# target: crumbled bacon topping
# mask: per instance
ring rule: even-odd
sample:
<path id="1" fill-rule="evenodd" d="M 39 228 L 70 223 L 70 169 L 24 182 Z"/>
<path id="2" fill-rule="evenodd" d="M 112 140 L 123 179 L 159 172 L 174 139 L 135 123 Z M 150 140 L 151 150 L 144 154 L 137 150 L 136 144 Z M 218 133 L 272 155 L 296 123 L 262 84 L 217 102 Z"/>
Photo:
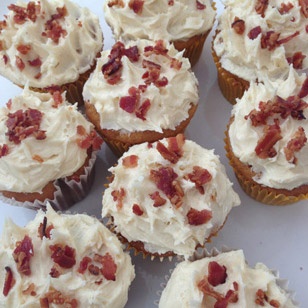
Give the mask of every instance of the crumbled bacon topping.
<path id="1" fill-rule="evenodd" d="M 168 4 L 169 6 L 173 6 L 174 4 L 174 0 L 168 0 Z"/>
<path id="2" fill-rule="evenodd" d="M 75 249 L 67 245 L 64 246 L 59 244 L 54 244 L 56 245 L 50 245 L 49 247 L 51 251 L 52 252 L 51 257 L 55 263 L 57 263 L 60 267 L 68 269 L 73 267 L 76 263 L 75 254 Z"/>
<path id="3" fill-rule="evenodd" d="M 0 145 L 0 158 L 1 158 L 9 154 L 9 148 L 7 144 L 2 144 L 4 145 Z"/>
<path id="4" fill-rule="evenodd" d="M 249 39 L 253 40 L 257 38 L 260 33 L 262 33 L 262 30 L 260 26 L 259 26 L 252 28 L 248 33 L 248 35 Z"/>
<path id="5" fill-rule="evenodd" d="M 299 98 L 303 98 L 307 96 L 308 94 L 308 77 L 307 77 L 302 85 L 301 90 L 300 88 L 299 95 L 298 93 Z"/>
<path id="6" fill-rule="evenodd" d="M 144 212 L 140 206 L 138 204 L 134 204 L 132 208 L 133 213 L 138 216 L 142 216 Z"/>
<path id="7" fill-rule="evenodd" d="M 116 203 L 117 209 L 121 209 L 123 206 L 123 201 L 126 194 L 125 189 L 123 188 L 118 189 L 120 190 L 115 190 L 111 192 L 112 198 L 113 196 L 113 201 L 117 202 Z"/>
<path id="8" fill-rule="evenodd" d="M 303 127 L 299 127 L 292 138 L 288 143 L 286 147 L 284 147 L 284 151 L 286 158 L 286 160 L 296 164 L 297 160 L 295 156 L 295 152 L 299 152 L 304 146 L 307 142 L 307 138 L 304 130 Z"/>
<path id="9" fill-rule="evenodd" d="M 221 265 L 215 261 L 211 261 L 213 262 L 209 262 L 208 267 L 208 280 L 211 285 L 215 287 L 226 282 L 227 276 L 227 270 L 225 266 L 223 265 Z"/>
<path id="10" fill-rule="evenodd" d="M 58 305 L 65 305 L 62 307 L 73 308 L 77 308 L 78 306 L 78 302 L 76 299 L 72 299 L 68 296 L 63 295 L 61 292 L 51 287 L 48 292 L 43 296 L 45 297 L 40 298 L 40 307 L 43 308 L 49 308 L 51 304 Z"/>
<path id="11" fill-rule="evenodd" d="M 176 164 L 181 157 L 182 157 L 183 153 L 183 146 L 185 142 L 185 138 L 183 134 L 179 134 L 175 137 L 171 137 L 167 139 L 168 145 L 167 147 L 162 143 L 158 140 L 156 148 L 159 153 L 160 153 L 162 157 L 166 159 L 172 163 Z"/>
<path id="12" fill-rule="evenodd" d="M 9 266 L 5 266 L 6 274 L 4 282 L 3 291 L 3 295 L 6 297 L 9 293 L 10 291 L 13 287 L 16 281 L 15 281 L 12 270 L 11 269 Z"/>
<path id="13" fill-rule="evenodd" d="M 302 69 L 303 67 L 303 61 L 306 57 L 307 56 L 302 54 L 304 53 L 300 52 L 297 52 L 292 55 L 293 56 L 287 57 L 287 61 L 290 65 L 291 63 L 295 69 Z"/>
<path id="14" fill-rule="evenodd" d="M 301 32 L 297 31 L 289 36 L 282 39 L 279 39 L 280 35 L 280 33 L 272 31 L 267 31 L 266 33 L 262 34 L 261 41 L 261 47 L 262 49 L 266 49 L 267 48 L 270 52 L 279 46 L 288 42 L 293 38 L 299 35 L 300 33 Z"/>
<path id="15" fill-rule="evenodd" d="M 79 266 L 78 271 L 80 274 L 84 274 L 86 271 L 88 267 L 88 266 L 92 261 L 92 259 L 90 257 L 86 256 L 80 261 L 80 262 Z"/>
<path id="16" fill-rule="evenodd" d="M 207 223 L 212 217 L 212 212 L 209 210 L 204 209 L 204 210 L 199 211 L 193 208 L 191 208 L 187 214 L 188 222 L 190 225 L 197 226 Z"/>
<path id="17" fill-rule="evenodd" d="M 98 150 L 100 149 L 103 142 L 102 138 L 99 136 L 95 130 L 91 130 L 89 134 L 87 133 L 85 128 L 81 125 L 78 125 L 77 128 L 77 134 L 81 137 L 77 139 L 77 143 L 80 148 L 85 149 L 89 149 L 91 146 L 93 150 Z"/>
<path id="18" fill-rule="evenodd" d="M 45 216 L 44 215 L 43 222 L 39 224 L 38 230 L 38 234 L 41 239 L 43 239 L 43 237 L 50 239 L 51 237 L 51 230 L 54 229 L 53 223 L 48 226 L 47 225 L 47 217 Z"/>
<path id="19" fill-rule="evenodd" d="M 8 130 L 6 134 L 9 138 L 10 141 L 16 143 L 14 144 L 19 144 L 22 140 L 32 135 L 38 140 L 42 140 L 46 138 L 45 131 L 40 130 L 40 126 L 42 119 L 43 114 L 38 110 L 30 108 L 24 111 L 22 110 L 17 110 L 16 112 L 8 114 L 8 118 L 6 124 Z"/>
<path id="20" fill-rule="evenodd" d="M 299 4 L 300 5 L 302 14 L 307 18 L 308 18 L 308 1 L 306 0 L 298 0 Z"/>
<path id="21" fill-rule="evenodd" d="M 50 271 L 49 275 L 53 278 L 57 278 L 61 276 L 60 275 L 64 272 L 63 271 L 61 268 L 58 264 L 54 264 Z"/>
<path id="22" fill-rule="evenodd" d="M 240 35 L 244 33 L 245 29 L 245 22 L 244 20 L 240 19 L 237 17 L 235 17 L 233 23 L 232 22 L 231 26 L 237 34 L 241 34 Z"/>
<path id="23" fill-rule="evenodd" d="M 145 0 L 130 0 L 128 5 L 130 9 L 134 11 L 134 13 L 137 13 L 135 14 L 141 15 L 143 9 L 144 1 Z"/>
<path id="24" fill-rule="evenodd" d="M 40 4 L 35 4 L 35 2 L 31 1 L 27 4 L 27 7 L 23 7 L 13 4 L 8 5 L 8 9 L 14 12 L 14 16 L 13 19 L 16 24 L 23 24 L 28 20 L 32 20 L 30 21 L 35 22 L 40 11 Z"/>
<path id="25" fill-rule="evenodd" d="M 197 0 L 196 1 L 196 6 L 197 10 L 202 10 L 206 9 L 206 5 L 205 5 L 199 1 Z"/>
<path id="26" fill-rule="evenodd" d="M 139 158 L 137 155 L 132 155 L 124 157 L 122 161 L 122 165 L 127 168 L 134 168 L 138 166 L 138 162 Z"/>
<path id="27" fill-rule="evenodd" d="M 27 55 L 28 53 L 31 49 L 31 45 L 29 45 L 19 44 L 16 49 L 17 49 L 17 51 L 24 55 Z"/>
<path id="28" fill-rule="evenodd" d="M 204 194 L 204 189 L 203 185 L 207 184 L 208 183 L 212 180 L 212 176 L 208 170 L 203 168 L 199 166 L 194 166 L 193 168 L 193 172 L 189 174 L 187 174 L 184 178 L 191 181 L 191 182 L 195 183 L 196 189 L 201 193 L 199 194 Z"/>
<path id="29" fill-rule="evenodd" d="M 268 6 L 269 0 L 257 0 L 257 2 L 255 6 L 255 11 L 263 17 L 264 17 L 264 14 Z"/>
<path id="30" fill-rule="evenodd" d="M 255 303 L 260 306 L 265 306 L 266 303 L 269 303 L 270 305 L 270 306 L 278 308 L 280 307 L 280 302 L 277 300 L 270 300 L 267 295 L 262 289 L 258 289 L 255 295 Z"/>
<path id="31" fill-rule="evenodd" d="M 113 257 L 107 252 L 106 254 L 102 256 L 98 254 L 95 254 L 94 261 L 99 262 L 102 266 L 102 268 L 100 270 L 105 279 L 108 280 L 115 281 L 116 279 L 117 264 L 115 262 Z"/>
<path id="32" fill-rule="evenodd" d="M 1 31 L 7 27 L 7 21 L 5 20 L 0 20 L 0 34 L 1 32 Z"/>
<path id="33" fill-rule="evenodd" d="M 30 66 L 35 67 L 40 67 L 42 64 L 42 62 L 40 58 L 38 57 L 32 60 L 29 60 L 28 62 Z"/>
<path id="34" fill-rule="evenodd" d="M 63 103 L 63 99 L 62 95 L 60 91 L 54 91 L 53 90 L 52 95 L 54 102 L 52 106 L 52 107 L 56 108 Z"/>
<path id="35" fill-rule="evenodd" d="M 123 0 L 110 0 L 112 1 L 108 1 L 108 7 L 118 6 L 119 7 L 124 8 L 125 4 L 124 4 Z"/>
<path id="36" fill-rule="evenodd" d="M 149 195 L 152 200 L 154 201 L 153 205 L 154 207 L 158 207 L 162 206 L 167 202 L 166 199 L 162 198 L 159 193 L 160 192 L 156 191 L 155 192 Z"/>
<path id="37" fill-rule="evenodd" d="M 7 55 L 3 55 L 3 60 L 5 65 L 8 63 L 8 59 Z"/>
<path id="38" fill-rule="evenodd" d="M 23 61 L 19 56 L 15 56 L 15 63 L 17 67 L 20 71 L 23 71 L 25 67 L 25 63 Z"/>
<path id="39" fill-rule="evenodd" d="M 295 6 L 291 3 L 289 1 L 286 5 L 286 3 L 281 3 L 281 7 L 278 10 L 282 15 L 287 13 Z"/>
<path id="40" fill-rule="evenodd" d="M 27 235 L 26 234 L 22 241 L 18 241 L 16 244 L 16 248 L 13 252 L 13 256 L 14 260 L 16 263 L 17 269 L 20 274 L 28 276 L 31 275 L 31 271 L 30 264 L 31 259 L 34 254 L 32 242 L 31 238 Z"/>
<path id="41" fill-rule="evenodd" d="M 30 283 L 28 287 L 24 290 L 23 289 L 22 294 L 27 295 L 34 296 L 38 295 L 37 294 L 35 290 L 35 286 L 34 283 Z"/>

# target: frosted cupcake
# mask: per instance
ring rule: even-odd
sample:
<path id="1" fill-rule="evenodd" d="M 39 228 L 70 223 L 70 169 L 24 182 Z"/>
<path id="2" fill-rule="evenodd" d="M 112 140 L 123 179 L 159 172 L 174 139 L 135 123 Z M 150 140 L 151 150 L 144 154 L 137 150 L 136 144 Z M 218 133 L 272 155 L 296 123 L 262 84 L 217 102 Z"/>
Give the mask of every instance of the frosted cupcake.
<path id="1" fill-rule="evenodd" d="M 98 17 L 91 12 L 87 8 L 83 8 L 68 0 L 58 0 L 52 1 L 43 0 L 39 1 L 19 2 L 8 6 L 9 11 L 0 24 L 0 74 L 22 88 L 28 83 L 33 91 L 45 92 L 50 89 L 66 91 L 68 100 L 72 103 L 78 102 L 82 104 L 82 92 L 83 84 L 95 66 L 97 56 L 103 45 L 103 37 Z"/>
<path id="2" fill-rule="evenodd" d="M 0 195 L 4 202 L 36 209 L 45 206 L 46 201 L 50 200 L 52 206 L 58 209 L 67 208 L 84 197 L 90 189 L 93 179 L 93 168 L 97 151 L 103 142 L 96 133 L 93 126 L 77 109 L 77 105 L 72 105 L 66 101 L 64 95 L 54 91 L 53 95 L 35 92 L 25 89 L 21 94 L 11 99 L 5 106 L 0 109 Z"/>
<path id="3" fill-rule="evenodd" d="M 146 40 L 140 40 L 136 42 L 130 42 L 126 44 L 118 41 L 109 51 L 103 51 L 101 56 L 98 60 L 97 67 L 86 83 L 84 89 L 84 97 L 87 117 L 95 126 L 106 142 L 116 154 L 120 155 L 132 145 L 144 142 L 153 142 L 165 137 L 174 136 L 184 131 L 196 111 L 199 99 L 197 79 L 191 69 L 189 61 L 171 45 L 162 41 L 151 42 Z"/>
<path id="4" fill-rule="evenodd" d="M 226 139 L 226 145 L 227 155 L 238 179 L 245 192 L 258 201 L 269 204 L 282 205 L 291 203 L 308 198 L 308 147 L 307 140 L 308 124 L 307 120 L 308 114 L 308 80 L 306 75 L 299 75 L 291 68 L 287 81 L 277 80 L 275 84 L 267 85 L 252 83 L 249 89 L 233 108 Z"/>
<path id="5" fill-rule="evenodd" d="M 118 161 L 117 165 L 109 169 L 112 174 L 112 180 L 103 195 L 103 202 L 102 217 L 109 217 L 112 222 L 113 230 L 125 242 L 138 253 L 143 253 L 144 256 L 159 257 L 165 257 L 177 255 L 188 257 L 193 254 L 197 246 L 202 246 L 222 228 L 231 209 L 240 204 L 239 196 L 232 190 L 232 184 L 227 177 L 223 166 L 213 151 L 205 149 L 192 141 L 185 140 L 183 134 L 178 136 L 164 139 L 154 143 L 145 143 L 131 147 Z"/>
<path id="6" fill-rule="evenodd" d="M 213 26 L 216 14 L 212 0 L 197 0 L 193 1 L 187 0 L 166 1 L 162 0 L 149 1 L 129 0 L 119 0 L 121 1 L 106 0 L 104 6 L 105 19 L 112 29 L 115 39 L 123 41 L 144 39 L 153 40 L 158 40 L 162 39 L 173 43 L 176 49 L 180 51 L 184 50 L 184 56 L 189 58 L 192 66 L 196 64 L 201 55 L 204 43 Z"/>
<path id="7" fill-rule="evenodd" d="M 49 205 L 45 214 L 41 209 L 33 220 L 24 227 L 19 227 L 10 220 L 6 220 L 0 244 L 0 285 L 2 289 L 0 296 L 0 301 L 3 307 L 65 307 L 111 307 L 122 308 L 127 303 L 129 287 L 135 276 L 135 272 L 129 255 L 124 253 L 120 242 L 106 227 L 95 218 L 82 214 L 71 215 L 67 214 L 57 214 Z"/>
<path id="8" fill-rule="evenodd" d="M 291 63 L 295 69 L 302 70 L 308 68 L 308 50 L 307 29 L 306 31 L 308 13 L 303 2 L 295 0 L 286 1 L 278 0 L 271 0 L 267 1 L 257 0 L 224 0 L 225 8 L 219 18 L 216 35 L 213 41 L 213 53 L 214 61 L 217 67 L 218 75 L 218 83 L 223 94 L 230 103 L 235 104 L 236 98 L 240 98 L 249 86 L 250 82 L 260 82 L 267 79 L 274 80 L 278 78 L 286 78 Z"/>
<path id="9" fill-rule="evenodd" d="M 275 273 L 267 268 L 263 263 L 257 263 L 255 267 L 251 267 L 246 263 L 244 254 L 242 250 L 236 250 L 198 259 L 193 261 L 184 261 L 178 264 L 172 273 L 162 294 L 159 303 L 159 308 L 180 307 L 186 308 L 191 307 L 197 308 L 200 307 L 214 308 L 219 307 L 247 307 L 251 308 L 268 307 L 293 308 L 297 307 L 292 300 L 291 294 L 283 289 L 281 285 L 282 281 L 278 279 Z"/>

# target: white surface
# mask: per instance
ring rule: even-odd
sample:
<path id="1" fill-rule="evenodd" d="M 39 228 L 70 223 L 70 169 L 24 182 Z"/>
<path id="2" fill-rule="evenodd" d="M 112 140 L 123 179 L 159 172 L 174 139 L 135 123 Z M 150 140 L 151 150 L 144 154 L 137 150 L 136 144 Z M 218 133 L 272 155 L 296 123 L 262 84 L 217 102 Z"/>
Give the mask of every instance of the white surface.
<path id="1" fill-rule="evenodd" d="M 263 262 L 270 268 L 278 270 L 281 278 L 289 279 L 289 288 L 295 291 L 295 299 L 300 303 L 300 307 L 307 307 L 308 299 L 308 284 L 307 280 L 308 268 L 308 200 L 296 204 L 283 207 L 276 207 L 260 204 L 245 195 L 239 186 L 225 155 L 224 144 L 224 132 L 230 115 L 231 105 L 224 99 L 219 90 L 216 76 L 216 69 L 211 56 L 211 41 L 213 31 L 206 41 L 202 57 L 193 69 L 200 83 L 200 105 L 185 135 L 208 149 L 214 148 L 227 170 L 228 175 L 234 183 L 234 188 L 240 195 L 242 203 L 240 207 L 233 209 L 224 227 L 208 247 L 215 247 L 220 248 L 225 245 L 231 248 L 243 248 L 248 264 L 253 265 L 257 262 Z M 173 266 L 173 262 L 166 261 L 162 262 L 158 261 L 143 260 L 140 256 L 136 257 L 132 256 L 136 271 L 136 278 L 131 286 L 127 307 L 152 307 L 157 297 L 156 293 L 160 288 L 160 284 Z M 107 169 L 116 162 L 116 158 L 104 144 L 100 153 L 96 168 L 96 179 L 89 195 L 83 200 L 70 209 L 74 212 L 83 212 L 100 217 L 101 207 L 101 197 L 108 173 Z M 34 211 L 7 205 L 0 202 L 0 231 L 6 218 L 10 218 L 19 225 L 24 225 L 36 215 Z M 113 43 L 112 33 L 104 21 L 102 7 L 103 1 L 91 0 L 76 0 L 81 6 L 87 6 L 100 17 L 105 38 L 104 49 L 109 49 Z M 10 97 L 20 93 L 20 89 L 0 76 L 0 105 L 4 105 Z M 9 0 L 0 0 L 0 21 L 7 10 L 7 6 L 12 2 Z M 218 13 L 223 9 L 219 1 L 217 5 Z"/>

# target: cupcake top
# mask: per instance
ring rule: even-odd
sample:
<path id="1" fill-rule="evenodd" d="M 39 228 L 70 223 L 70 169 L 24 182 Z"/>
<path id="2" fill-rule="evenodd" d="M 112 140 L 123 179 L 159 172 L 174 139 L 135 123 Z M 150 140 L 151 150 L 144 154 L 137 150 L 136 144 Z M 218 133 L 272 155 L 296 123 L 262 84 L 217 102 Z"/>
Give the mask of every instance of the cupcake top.
<path id="1" fill-rule="evenodd" d="M 178 264 L 172 273 L 166 287 L 163 291 L 159 304 L 159 308 L 170 307 L 205 307 L 209 308 L 213 307 L 247 307 L 251 308 L 268 307 L 275 307 L 286 308 L 297 307 L 292 303 L 291 295 L 281 288 L 278 278 L 263 263 L 257 263 L 253 269 L 245 262 L 245 258 L 242 250 L 237 250 L 219 254 L 216 256 L 208 257 L 193 261 L 184 261 Z"/>
<path id="2" fill-rule="evenodd" d="M 106 0 L 104 6 L 104 12 L 106 21 L 111 27 L 114 35 L 117 39 L 130 40 L 143 39 L 156 40 L 163 39 L 167 41 L 186 40 L 192 37 L 203 33 L 211 29 L 213 25 L 216 13 L 212 6 L 212 0 L 171 0 L 167 1 L 163 0 L 121 0 L 117 1 L 111 0 Z"/>
<path id="3" fill-rule="evenodd" d="M 64 100 L 64 96 L 58 92 L 42 94 L 25 89 L 21 94 L 11 99 L 4 107 L 0 108 L 0 190 L 16 192 L 40 192 L 48 182 L 71 175 L 84 164 L 88 156 L 88 149 L 99 149 L 101 145 L 101 140 L 95 132 L 92 124 L 86 120 L 77 109 L 77 105 L 72 105 Z"/>
<path id="4" fill-rule="evenodd" d="M 68 0 L 40 0 L 27 3 L 19 2 L 8 6 L 9 11 L 0 24 L 0 74 L 9 79 L 17 85 L 24 85 L 28 82 L 31 87 L 41 88 L 64 84 L 75 81 L 94 64 L 97 53 L 101 51 L 103 37 L 98 18 L 86 8 L 82 8 Z"/>
<path id="5" fill-rule="evenodd" d="M 233 190 L 232 184 L 227 177 L 223 166 L 213 151 L 205 149 L 192 141 L 185 140 L 183 134 L 176 137 L 166 138 L 154 143 L 145 143 L 133 146 L 120 158 L 117 165 L 109 169 L 112 174 L 112 181 L 104 192 L 102 217 L 112 216 L 116 232 L 118 232 L 130 242 L 135 241 L 141 241 L 144 245 L 145 250 L 153 254 L 163 254 L 170 252 L 187 257 L 191 256 L 198 245 L 203 245 L 205 241 L 222 227 L 230 210 L 241 203 L 238 196 Z"/>
<path id="6" fill-rule="evenodd" d="M 3 290 L 0 295 L 0 302 L 6 307 L 54 307 L 60 304 L 66 307 L 124 307 L 127 301 L 128 288 L 135 275 L 130 256 L 122 251 L 122 247 L 118 239 L 97 219 L 84 214 L 77 214 L 73 215 L 57 213 L 48 205 L 46 213 L 39 210 L 34 220 L 30 222 L 23 228 L 16 225 L 10 220 L 6 221 L 0 244 L 0 262 L 1 266 L 0 285 Z"/>
<path id="7" fill-rule="evenodd" d="M 153 42 L 145 40 L 140 40 L 136 42 L 130 42 L 125 45 L 121 42 L 117 42 L 110 51 L 103 51 L 97 63 L 96 69 L 85 84 L 83 93 L 85 102 L 93 104 L 100 117 L 100 127 L 106 129 L 121 130 L 125 132 L 143 131 L 148 130 L 160 132 L 164 129 L 174 129 L 189 116 L 188 110 L 191 108 L 191 104 L 196 105 L 199 99 L 198 90 L 198 82 L 191 68 L 188 60 L 170 44 L 162 41 Z"/>
<path id="8" fill-rule="evenodd" d="M 287 76 L 290 63 L 299 70 L 308 68 L 308 35 L 307 31 L 308 19 L 308 14 L 303 1 L 293 0 L 286 1 L 282 0 L 271 0 L 267 1 L 259 0 L 224 0 L 225 8 L 220 17 L 217 28 L 218 33 L 213 43 L 213 47 L 216 53 L 220 58 L 220 62 L 223 68 L 232 73 L 248 81 L 263 80 L 267 78 L 274 79 Z"/>
<path id="9" fill-rule="evenodd" d="M 237 100 L 237 104 L 233 107 L 231 124 L 228 132 L 233 153 L 242 162 L 250 166 L 255 173 L 254 180 L 258 183 L 270 187 L 278 189 L 292 189 L 308 183 L 308 146 L 307 142 L 308 122 L 308 78 L 304 75 L 298 75 L 295 70 L 291 69 L 287 80 L 277 80 L 276 84 L 271 86 L 267 85 L 251 83 L 251 86 L 241 99 Z"/>

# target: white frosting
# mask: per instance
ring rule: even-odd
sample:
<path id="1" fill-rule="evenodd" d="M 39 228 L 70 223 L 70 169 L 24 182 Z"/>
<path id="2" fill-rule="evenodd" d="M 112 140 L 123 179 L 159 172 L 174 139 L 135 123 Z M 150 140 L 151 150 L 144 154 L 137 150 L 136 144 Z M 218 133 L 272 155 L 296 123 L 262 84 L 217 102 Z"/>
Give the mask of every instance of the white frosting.
<path id="1" fill-rule="evenodd" d="M 83 138 L 77 134 L 77 126 L 82 124 L 88 135 L 94 126 L 88 121 L 84 117 L 77 109 L 77 105 L 71 105 L 63 99 L 63 103 L 56 108 L 52 107 L 54 100 L 50 94 L 41 94 L 25 89 L 21 94 L 13 98 L 10 109 L 6 107 L 0 108 L 0 145 L 8 144 L 9 150 L 8 155 L 0 157 L 0 190 L 4 190 L 16 192 L 40 192 L 48 182 L 71 175 L 83 165 L 87 156 L 87 150 L 81 148 L 78 144 L 78 140 Z M 13 113 L 19 110 L 26 110 L 30 108 L 36 109 L 43 113 L 40 129 L 46 132 L 46 138 L 42 140 L 38 140 L 32 135 L 22 140 L 20 144 L 16 144 L 10 141 L 6 133 L 8 129 L 6 123 L 9 113 Z M 37 154 L 43 161 L 35 159 Z"/>
<path id="2" fill-rule="evenodd" d="M 284 77 L 288 74 L 289 66 L 286 58 L 291 56 L 296 52 L 302 52 L 306 57 L 303 62 L 303 69 L 308 69 L 308 35 L 306 31 L 307 20 L 300 11 L 299 1 L 295 0 L 286 1 L 282 0 L 270 0 L 267 8 L 263 17 L 255 11 L 257 0 L 224 0 L 225 8 L 219 18 L 217 29 L 219 32 L 214 41 L 214 49 L 216 53 L 220 58 L 220 62 L 223 68 L 232 73 L 248 81 L 264 80 L 266 74 L 272 79 L 280 77 Z M 271 51 L 261 48 L 261 34 L 254 40 L 248 38 L 249 31 L 258 26 L 260 26 L 264 34 L 268 31 L 273 31 L 281 33 L 279 39 L 282 39 L 298 31 L 301 33 L 287 43 L 283 44 Z M 242 34 L 237 34 L 231 26 L 236 16 L 245 21 L 245 32 Z M 290 3 L 294 6 L 287 14 L 280 14 L 278 10 L 283 2 L 285 4 Z"/>
<path id="3" fill-rule="evenodd" d="M 129 241 L 142 241 L 147 251 L 162 254 L 169 251 L 188 257 L 195 251 L 195 247 L 199 244 L 203 244 L 205 240 L 222 226 L 232 207 L 239 205 L 240 201 L 238 195 L 232 190 L 232 184 L 227 177 L 223 166 L 214 152 L 203 148 L 192 141 L 186 140 L 183 149 L 183 155 L 176 164 L 172 164 L 161 156 L 156 149 L 156 142 L 150 149 L 146 143 L 131 147 L 119 160 L 117 166 L 109 168 L 114 177 L 113 181 L 105 191 L 103 197 L 103 203 L 102 216 L 112 216 L 117 230 Z M 160 166 L 173 168 L 174 172 L 178 175 L 177 179 L 184 192 L 182 207 L 176 208 L 170 201 L 164 192 L 157 188 L 156 184 L 150 180 L 150 173 L 152 169 L 158 170 Z M 185 175 L 192 172 L 194 166 L 199 166 L 209 171 L 212 176 L 212 180 L 203 186 L 206 194 L 200 194 L 196 188 L 194 183 L 189 180 L 183 179 Z M 212 218 L 206 223 L 197 226 L 193 226 L 189 224 L 186 216 L 191 207 L 199 211 L 208 210 L 212 212 Z M 112 195 L 113 191 L 124 187 L 125 195 L 122 208 L 118 210 Z M 137 155 L 139 158 L 137 167 L 133 168 L 124 167 L 122 163 L 123 158 L 131 155 Z M 152 206 L 154 201 L 148 195 L 157 191 L 167 201 L 163 206 L 157 207 Z M 144 212 L 142 216 L 135 215 L 132 211 L 133 204 L 138 204 Z M 167 145 L 167 139 L 162 139 L 163 144 Z"/>
<path id="4" fill-rule="evenodd" d="M 122 57 L 123 68 L 121 80 L 114 85 L 109 84 L 104 77 L 102 71 L 102 66 L 108 62 L 108 56 L 111 51 L 103 51 L 98 61 L 96 69 L 85 84 L 83 93 L 85 101 L 88 101 L 93 104 L 100 117 L 100 127 L 106 129 L 122 130 L 127 132 L 148 130 L 162 132 L 162 129 L 174 129 L 184 120 L 188 117 L 188 111 L 192 104 L 196 105 L 199 99 L 198 90 L 198 82 L 194 74 L 190 69 L 190 63 L 180 52 L 176 51 L 173 45 L 166 44 L 166 48 L 169 50 L 168 55 L 182 62 L 181 69 L 170 68 L 170 60 L 166 57 L 162 55 L 153 55 L 145 57 L 143 53 L 144 47 L 151 45 L 152 47 L 156 43 L 145 40 L 141 40 L 137 42 L 130 42 L 126 44 L 126 48 L 137 45 L 139 50 L 140 56 L 138 62 L 132 62 L 125 56 Z M 144 84 L 142 77 L 147 69 L 142 67 L 142 59 L 151 61 L 161 65 L 161 78 L 165 76 L 168 80 L 168 84 L 164 87 L 158 87 L 153 84 L 149 85 L 144 93 L 141 93 L 141 102 L 149 98 L 151 106 L 146 115 L 146 120 L 140 119 L 133 113 L 128 113 L 119 106 L 120 97 L 128 96 L 128 91 L 132 86 L 137 87 Z"/>
<path id="5" fill-rule="evenodd" d="M 123 0 L 124 8 L 119 5 L 114 5 L 110 7 L 108 5 L 113 0 L 106 0 L 104 4 L 104 12 L 106 21 L 111 27 L 114 35 L 116 39 L 130 40 L 143 39 L 157 40 L 162 39 L 169 41 L 186 40 L 196 35 L 201 34 L 211 29 L 214 23 L 216 13 L 212 6 L 212 1 L 208 0 L 199 0 L 200 3 L 207 7 L 202 10 L 197 10 L 196 1 L 188 0 L 175 0 L 173 5 L 169 5 L 167 0 L 144 0 L 142 12 L 137 15 L 129 6 L 130 0 Z"/>
<path id="6" fill-rule="evenodd" d="M 197 285 L 208 273 L 208 263 L 215 261 L 220 265 L 226 267 L 226 271 L 227 277 L 225 282 L 216 286 L 211 286 L 213 290 L 225 296 L 230 289 L 234 291 L 233 282 L 237 282 L 239 287 L 238 290 L 238 301 L 235 303 L 229 303 L 227 307 L 241 307 L 258 308 L 261 306 L 256 303 L 256 292 L 260 289 L 265 292 L 269 300 L 277 300 L 280 304 L 279 308 L 287 308 L 296 307 L 293 303 L 290 295 L 277 284 L 277 278 L 263 263 L 257 263 L 253 269 L 245 262 L 245 258 L 242 250 L 238 250 L 219 254 L 214 257 L 209 257 L 194 261 L 184 261 L 178 264 L 172 273 L 166 287 L 163 291 L 159 304 L 159 308 L 180 307 L 186 308 L 191 307 L 197 308 L 202 307 L 213 308 L 216 301 L 213 297 L 206 296 L 198 289 Z M 264 301 L 263 307 L 274 307 L 268 302 Z"/>
<path id="7" fill-rule="evenodd" d="M 232 114 L 234 121 L 230 126 L 229 133 L 232 150 L 235 156 L 239 158 L 241 162 L 250 165 L 252 169 L 258 175 L 253 179 L 258 183 L 270 187 L 281 189 L 292 189 L 303 184 L 308 184 L 308 144 L 306 143 L 302 149 L 294 154 L 297 159 L 297 163 L 288 162 L 283 149 L 287 144 L 297 130 L 300 125 L 308 135 L 308 108 L 304 109 L 304 116 L 307 118 L 303 120 L 296 120 L 289 116 L 284 120 L 276 115 L 279 119 L 282 138 L 274 145 L 277 155 L 272 158 L 261 159 L 256 155 L 255 148 L 259 140 L 263 134 L 263 125 L 255 127 L 251 125 L 251 121 L 243 118 L 249 114 L 251 110 L 255 109 L 259 110 L 259 105 L 260 101 L 266 102 L 272 99 L 277 95 L 285 99 L 290 96 L 298 94 L 305 79 L 305 75 L 299 76 L 292 68 L 286 81 L 281 80 L 277 80 L 275 84 L 265 86 L 261 84 L 252 83 L 249 89 L 241 99 L 237 100 L 237 104 L 233 107 Z M 308 103 L 307 95 L 302 101 Z"/>
<path id="8" fill-rule="evenodd" d="M 72 215 L 58 214 L 48 205 L 47 212 L 39 211 L 33 221 L 23 228 L 16 225 L 10 220 L 6 221 L 0 244 L 0 262 L 1 266 L 0 285 L 2 291 L 5 275 L 4 267 L 9 266 L 14 274 L 15 284 L 6 298 L 1 291 L 0 298 L 0 307 L 40 307 L 40 299 L 47 293 L 50 288 L 54 288 L 70 298 L 78 300 L 78 307 L 124 307 L 128 298 L 128 288 L 135 275 L 130 256 L 123 252 L 120 242 L 103 224 L 96 219 L 84 214 L 78 214 Z M 80 261 L 86 256 L 93 258 L 94 254 L 105 255 L 106 253 L 110 254 L 117 266 L 115 281 L 103 279 L 101 284 L 94 283 L 103 277 L 102 275 L 96 276 L 92 275 L 87 271 L 83 274 L 78 273 Z M 50 245 L 57 244 L 68 245 L 76 251 L 76 264 L 70 269 L 61 269 L 65 272 L 57 278 L 52 278 L 49 274 L 51 269 L 54 265 L 51 255 Z M 19 274 L 12 254 L 16 246 L 16 242 L 22 240 L 27 234 L 32 240 L 34 254 L 30 261 L 31 275 L 29 276 Z M 44 237 L 42 241 L 38 234 L 38 228 L 46 215 L 48 227 L 52 223 L 51 239 Z M 36 296 L 25 295 L 22 291 L 27 289 L 31 282 L 35 284 Z M 51 303 L 49 307 L 59 307 Z"/>
<path id="9" fill-rule="evenodd" d="M 79 75 L 85 72 L 94 64 L 97 53 L 101 51 L 103 37 L 98 17 L 89 11 L 89 9 L 80 7 L 76 4 L 68 0 L 56 0 L 54 1 L 40 0 L 41 10 L 35 22 L 28 19 L 22 24 L 16 24 L 14 21 L 14 12 L 9 11 L 6 20 L 7 26 L 0 33 L 0 41 L 5 49 L 0 52 L 0 74 L 19 85 L 24 85 L 29 81 L 29 86 L 41 88 L 53 85 L 63 85 L 63 84 L 76 81 L 79 77 Z M 57 13 L 56 8 L 66 6 L 68 14 L 64 19 L 60 19 L 60 24 L 67 33 L 64 37 L 61 36 L 58 44 L 51 39 L 41 34 L 45 31 L 45 23 L 50 19 L 52 15 Z M 16 50 L 20 44 L 25 45 L 30 45 L 31 49 L 25 56 Z M 25 68 L 21 71 L 16 67 L 15 60 L 16 56 L 20 57 L 25 64 Z M 39 57 L 42 63 L 41 67 L 32 67 L 27 63 Z M 26 3 L 18 2 L 17 4 L 26 8 Z M 34 78 L 38 73 L 42 73 L 40 78 Z M 7 64 L 5 64 L 4 56 L 8 58 Z"/>

